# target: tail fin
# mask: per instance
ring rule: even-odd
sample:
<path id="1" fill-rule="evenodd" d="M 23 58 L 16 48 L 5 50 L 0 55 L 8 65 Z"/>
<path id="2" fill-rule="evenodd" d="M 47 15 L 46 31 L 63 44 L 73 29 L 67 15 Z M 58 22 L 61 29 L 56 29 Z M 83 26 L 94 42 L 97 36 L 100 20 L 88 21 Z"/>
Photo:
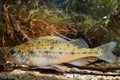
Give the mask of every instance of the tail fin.
<path id="1" fill-rule="evenodd" d="M 112 52 L 116 46 L 118 44 L 115 42 L 112 42 L 108 43 L 97 48 L 100 48 L 101 50 L 100 54 L 97 55 L 98 59 L 99 57 L 100 59 L 110 63 L 114 63 L 116 61 L 116 57 Z"/>

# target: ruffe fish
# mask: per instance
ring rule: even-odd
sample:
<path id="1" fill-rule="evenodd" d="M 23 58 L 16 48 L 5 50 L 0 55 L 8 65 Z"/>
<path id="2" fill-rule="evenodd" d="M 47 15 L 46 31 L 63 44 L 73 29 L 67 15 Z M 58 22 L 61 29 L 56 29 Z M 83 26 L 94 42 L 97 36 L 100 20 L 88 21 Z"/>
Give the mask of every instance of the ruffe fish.
<path id="1" fill-rule="evenodd" d="M 71 42 L 59 37 L 55 36 L 44 36 L 46 37 L 36 38 L 38 39 L 33 39 L 21 45 L 19 45 L 8 50 L 9 52 L 8 56 L 9 60 L 19 64 L 22 64 L 30 66 L 35 66 L 40 67 L 40 68 L 49 66 L 56 65 L 64 63 L 69 63 L 74 64 L 75 61 L 78 61 L 83 58 L 88 57 L 96 57 L 100 59 L 110 63 L 114 63 L 116 61 L 116 57 L 112 52 L 115 47 L 116 47 L 117 43 L 115 42 L 111 42 L 104 45 L 98 46 L 100 47 L 92 48 L 80 47 L 80 45 L 75 45 L 74 43 L 76 42 Z"/>

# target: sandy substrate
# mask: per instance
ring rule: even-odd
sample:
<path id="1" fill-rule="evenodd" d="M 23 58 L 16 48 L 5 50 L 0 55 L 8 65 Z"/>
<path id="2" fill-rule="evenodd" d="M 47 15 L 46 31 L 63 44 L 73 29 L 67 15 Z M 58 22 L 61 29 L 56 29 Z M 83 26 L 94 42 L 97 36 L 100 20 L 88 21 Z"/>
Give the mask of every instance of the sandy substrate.
<path id="1" fill-rule="evenodd" d="M 26 71 L 18 70 L 14 70 L 11 72 L 4 72 L 0 73 L 0 80 L 120 80 L 120 76 L 107 76 L 93 75 L 88 75 L 74 74 L 67 74 L 59 75 L 47 74 L 43 74 L 37 71 Z"/>
<path id="2" fill-rule="evenodd" d="M 97 70 L 89 70 L 85 69 L 71 68 L 70 69 L 71 73 L 73 70 L 73 73 L 55 74 L 57 73 L 53 74 L 51 71 L 47 70 L 47 71 L 51 73 L 46 73 L 46 74 L 41 72 L 41 70 L 27 70 L 23 68 L 24 69 L 20 68 L 22 69 L 14 69 L 14 70 L 9 72 L 5 72 L 5 71 L 0 73 L 0 80 L 120 80 L 120 71 L 119 69 L 115 70 L 111 69 L 113 70 L 108 72 L 104 72 Z M 111 65 L 107 63 L 102 62 L 104 63 L 96 63 L 97 66 L 107 65 L 110 66 L 114 64 L 111 64 Z M 114 65 L 120 66 L 119 60 L 118 59 Z M 91 74 L 86 74 L 86 72 L 89 73 Z M 79 73 L 74 73 L 74 72 L 78 72 Z M 45 70 L 42 71 L 45 72 L 46 68 Z"/>

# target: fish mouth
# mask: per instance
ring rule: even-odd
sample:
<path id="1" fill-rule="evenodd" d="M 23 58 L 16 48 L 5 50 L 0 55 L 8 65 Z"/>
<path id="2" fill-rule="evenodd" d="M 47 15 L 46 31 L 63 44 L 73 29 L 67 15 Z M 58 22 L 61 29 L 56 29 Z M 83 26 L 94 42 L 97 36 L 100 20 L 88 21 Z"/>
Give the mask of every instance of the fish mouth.
<path id="1" fill-rule="evenodd" d="M 12 57 L 7 60 L 9 61 L 16 64 L 21 65 L 29 65 L 30 63 L 29 59 L 27 58 L 29 57 L 22 57 L 21 55 L 17 55 L 14 57 Z"/>

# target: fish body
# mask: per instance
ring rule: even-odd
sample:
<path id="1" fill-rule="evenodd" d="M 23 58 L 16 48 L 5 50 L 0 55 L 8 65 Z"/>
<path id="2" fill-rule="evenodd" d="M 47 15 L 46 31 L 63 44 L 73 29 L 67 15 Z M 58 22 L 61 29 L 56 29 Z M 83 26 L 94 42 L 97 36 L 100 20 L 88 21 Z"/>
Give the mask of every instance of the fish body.
<path id="1" fill-rule="evenodd" d="M 112 63 L 114 63 L 116 59 L 116 57 L 112 52 L 116 45 L 116 42 L 111 42 L 104 45 L 99 46 L 101 47 L 91 48 L 87 48 L 81 47 L 77 45 L 77 46 L 70 42 L 64 39 L 58 37 L 52 36 L 54 37 L 49 36 L 48 37 L 38 38 L 39 39 L 34 39 L 28 42 L 23 44 L 10 49 L 9 51 L 10 55 L 9 54 L 9 59 L 16 63 L 21 64 L 23 64 L 33 66 L 44 67 L 58 64 L 65 63 L 71 63 L 71 64 L 80 59 L 83 58 L 93 56 L 91 57 L 96 57 L 105 61 Z"/>

